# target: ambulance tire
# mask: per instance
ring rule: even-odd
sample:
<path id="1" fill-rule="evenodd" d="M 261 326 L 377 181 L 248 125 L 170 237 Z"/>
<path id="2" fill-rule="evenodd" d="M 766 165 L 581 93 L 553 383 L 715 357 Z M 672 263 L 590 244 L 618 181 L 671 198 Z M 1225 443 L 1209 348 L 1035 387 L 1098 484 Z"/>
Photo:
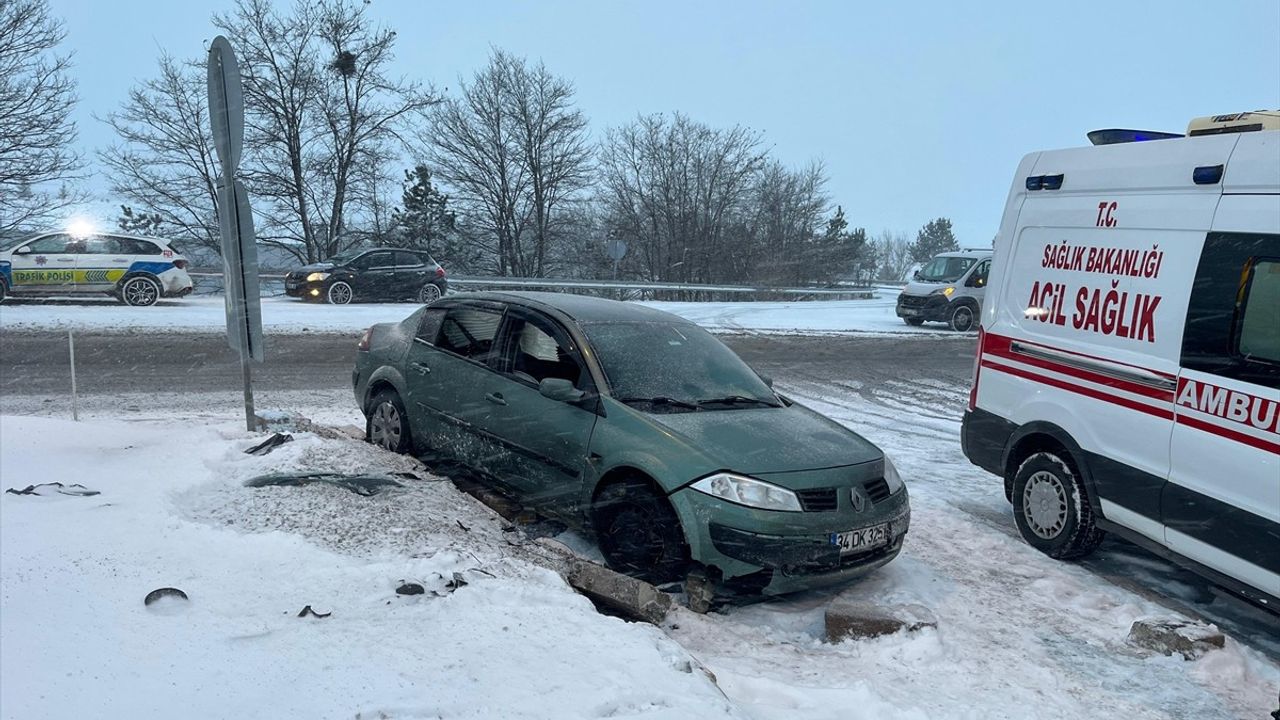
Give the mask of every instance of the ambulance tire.
<path id="1" fill-rule="evenodd" d="M 1020 534 L 1029 544 L 1053 558 L 1061 560 L 1075 560 L 1089 555 L 1100 545 L 1105 533 L 1096 527 L 1094 515 L 1085 487 L 1069 456 L 1050 451 L 1032 453 L 1017 468 L 1013 481 L 1013 501 L 1015 520 Z"/>
<path id="2" fill-rule="evenodd" d="M 975 308 L 967 302 L 961 302 L 951 309 L 948 319 L 948 325 L 953 331 L 962 332 L 967 332 L 973 330 L 977 321 L 977 313 Z"/>

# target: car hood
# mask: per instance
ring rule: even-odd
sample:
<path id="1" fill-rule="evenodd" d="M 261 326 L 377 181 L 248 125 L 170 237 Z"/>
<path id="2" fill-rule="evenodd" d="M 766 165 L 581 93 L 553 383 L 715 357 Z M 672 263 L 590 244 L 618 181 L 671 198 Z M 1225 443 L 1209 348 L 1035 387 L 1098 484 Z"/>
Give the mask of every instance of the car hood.
<path id="1" fill-rule="evenodd" d="M 864 463 L 880 459 L 884 455 L 880 449 L 850 430 L 801 405 L 794 404 L 789 407 L 697 411 L 649 415 L 650 419 L 677 434 L 686 442 L 711 456 L 725 469 L 746 474 L 765 474 L 819 469 Z"/>
<path id="2" fill-rule="evenodd" d="M 904 287 L 902 292 L 909 295 L 926 296 L 930 294 L 935 290 L 949 286 L 954 286 L 958 281 L 945 283 L 939 282 L 928 282 L 917 280 L 913 280 Z"/>
<path id="3" fill-rule="evenodd" d="M 319 272 L 331 270 L 336 266 L 332 263 L 328 262 L 316 262 L 302 267 L 296 270 L 297 273 L 304 273 Z"/>

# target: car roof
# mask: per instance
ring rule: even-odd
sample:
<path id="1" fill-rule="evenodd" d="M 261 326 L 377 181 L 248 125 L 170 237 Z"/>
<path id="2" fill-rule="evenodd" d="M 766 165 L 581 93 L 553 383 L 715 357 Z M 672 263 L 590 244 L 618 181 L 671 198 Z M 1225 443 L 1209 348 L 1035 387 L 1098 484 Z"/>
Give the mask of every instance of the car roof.
<path id="1" fill-rule="evenodd" d="M 473 292 L 451 295 L 450 299 L 465 300 L 469 299 L 518 304 L 544 310 L 549 309 L 557 311 L 580 324 L 619 322 L 654 322 L 670 324 L 693 324 L 684 318 L 640 304 L 590 296 L 565 293 L 522 291 L 502 291 L 498 292 Z"/>
<path id="2" fill-rule="evenodd" d="M 145 241 L 157 243 L 166 247 L 171 245 L 173 241 L 168 239 L 155 237 L 143 236 L 120 232 L 105 230 L 92 232 L 92 236 L 103 236 Z M 65 235 L 70 235 L 66 230 L 54 230 L 37 233 L 26 238 L 27 241 L 39 239 L 50 236 Z"/>
<path id="3" fill-rule="evenodd" d="M 938 253 L 935 257 L 979 257 L 993 254 L 993 250 L 987 249 L 973 249 L 967 250 Z"/>

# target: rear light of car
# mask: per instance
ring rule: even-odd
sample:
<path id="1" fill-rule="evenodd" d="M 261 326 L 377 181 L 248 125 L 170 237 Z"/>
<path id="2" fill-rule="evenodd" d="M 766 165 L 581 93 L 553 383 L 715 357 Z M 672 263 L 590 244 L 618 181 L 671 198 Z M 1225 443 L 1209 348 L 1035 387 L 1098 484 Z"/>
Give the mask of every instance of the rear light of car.
<path id="1" fill-rule="evenodd" d="M 978 341 L 972 373 L 972 379 L 968 405 L 968 410 L 975 410 L 977 406 L 977 398 L 980 375 L 981 364 L 984 351 L 985 329 L 980 325 L 978 329 Z"/>
<path id="2" fill-rule="evenodd" d="M 446 273 L 443 267 L 437 265 L 436 275 L 439 279 L 445 277 Z"/>
<path id="3" fill-rule="evenodd" d="M 188 261 L 184 259 L 177 259 L 173 261 L 175 268 L 185 270 L 188 266 Z"/>
<path id="4" fill-rule="evenodd" d="M 372 328 L 368 328 L 363 334 L 357 346 L 357 350 L 366 351 L 370 349 L 372 332 Z"/>

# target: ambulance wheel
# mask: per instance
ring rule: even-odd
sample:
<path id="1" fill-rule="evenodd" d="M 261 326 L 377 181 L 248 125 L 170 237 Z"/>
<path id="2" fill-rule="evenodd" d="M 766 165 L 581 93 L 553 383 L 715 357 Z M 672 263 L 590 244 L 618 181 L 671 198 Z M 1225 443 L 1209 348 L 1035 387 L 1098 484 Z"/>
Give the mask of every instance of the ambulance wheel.
<path id="1" fill-rule="evenodd" d="M 904 322 L 908 325 L 913 327 L 917 327 L 923 324 L 924 320 L 919 318 L 903 318 Z"/>
<path id="2" fill-rule="evenodd" d="M 1097 548 L 1105 534 L 1096 527 L 1092 508 L 1082 481 L 1068 458 L 1052 452 L 1037 452 L 1025 459 L 1016 471 L 1013 483 L 1013 501 L 1015 521 L 1022 537 L 1031 545 L 1051 557 L 1062 560 L 1073 560 L 1087 556 Z"/>
<path id="3" fill-rule="evenodd" d="M 969 304 L 960 304 L 952 309 L 948 319 L 948 323 L 951 329 L 958 332 L 967 332 L 973 330 L 975 323 L 975 316 L 974 309 Z"/>
<path id="4" fill-rule="evenodd" d="M 161 293 L 160 285 L 150 277 L 142 276 L 136 276 L 125 281 L 120 287 L 120 296 L 124 303 L 131 306 L 144 307 L 155 305 L 160 297 Z"/>

